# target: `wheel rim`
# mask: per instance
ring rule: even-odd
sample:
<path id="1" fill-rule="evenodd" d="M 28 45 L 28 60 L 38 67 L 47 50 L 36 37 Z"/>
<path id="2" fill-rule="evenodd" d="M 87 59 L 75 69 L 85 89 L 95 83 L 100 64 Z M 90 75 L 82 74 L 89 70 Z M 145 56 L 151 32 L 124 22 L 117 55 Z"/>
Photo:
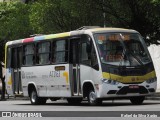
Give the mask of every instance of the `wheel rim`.
<path id="1" fill-rule="evenodd" d="M 34 104 L 36 100 L 36 92 L 34 90 L 31 95 L 31 100 Z"/>
<path id="2" fill-rule="evenodd" d="M 89 98 L 90 103 L 95 103 L 96 99 L 96 97 L 95 92 L 92 91 L 91 93 L 90 91 Z"/>

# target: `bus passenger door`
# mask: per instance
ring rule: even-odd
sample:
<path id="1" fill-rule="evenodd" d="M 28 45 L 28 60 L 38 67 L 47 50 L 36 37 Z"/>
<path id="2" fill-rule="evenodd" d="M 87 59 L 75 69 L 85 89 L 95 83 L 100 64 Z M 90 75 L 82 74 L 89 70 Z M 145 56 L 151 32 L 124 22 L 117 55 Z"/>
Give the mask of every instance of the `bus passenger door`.
<path id="1" fill-rule="evenodd" d="M 22 94 L 22 90 L 21 79 L 21 70 L 22 56 L 22 47 L 18 47 L 16 48 L 12 48 L 12 58 L 11 58 L 12 60 L 11 65 L 12 71 L 11 75 L 12 77 L 12 81 L 13 85 L 12 83 L 13 90 L 13 94 Z"/>
<path id="2" fill-rule="evenodd" d="M 71 91 L 71 95 L 73 96 L 77 96 L 81 95 L 81 89 L 80 74 L 80 67 L 79 65 L 80 61 L 79 57 L 80 59 L 79 49 L 80 51 L 80 38 L 73 38 L 75 39 L 70 39 L 70 54 L 69 52 L 70 56 L 69 54 L 70 68 L 70 79 Z"/>

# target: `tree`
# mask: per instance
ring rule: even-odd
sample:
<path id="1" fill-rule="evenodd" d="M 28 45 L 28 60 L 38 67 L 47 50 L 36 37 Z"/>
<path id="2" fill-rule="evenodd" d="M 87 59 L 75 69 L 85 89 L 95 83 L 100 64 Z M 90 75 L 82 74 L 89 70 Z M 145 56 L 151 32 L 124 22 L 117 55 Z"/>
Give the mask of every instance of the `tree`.
<path id="1" fill-rule="evenodd" d="M 134 29 L 138 31 L 146 38 L 151 38 L 145 41 L 152 43 L 156 43 L 160 36 L 160 11 L 159 13 L 160 5 L 160 0 L 145 0 L 141 1 L 137 0 L 123 0 L 119 1 L 115 0 L 60 0 L 29 0 L 32 2 L 26 1 L 29 4 L 24 4 L 20 2 L 0 3 L 0 40 L 6 41 L 11 40 L 27 37 L 32 34 L 47 34 L 67 31 L 74 30 L 82 26 L 96 25 L 97 26 L 103 26 L 104 17 L 103 19 L 103 13 L 107 13 L 106 14 L 105 22 L 107 27 L 121 27 L 125 28 Z"/>
<path id="2" fill-rule="evenodd" d="M 87 25 L 99 25 L 99 24 L 101 21 L 102 15 L 97 12 L 93 7 L 94 5 L 91 4 L 94 3 L 90 0 L 80 0 L 82 1 L 76 0 L 42 0 L 40 1 L 35 3 L 31 5 L 30 16 L 31 24 L 35 33 L 45 33 L 45 34 L 49 33 L 62 32 L 67 31 L 74 30 L 82 26 Z"/>
<path id="3" fill-rule="evenodd" d="M 160 7 L 160 1 L 158 0 L 142 0 L 144 1 L 136 0 L 123 0 L 119 1 L 115 0 L 93 0 L 97 6 L 96 6 L 98 10 L 99 10 L 106 13 L 107 15 L 106 21 L 110 22 L 111 25 L 117 27 L 122 27 L 127 28 L 134 29 L 140 32 L 145 39 L 147 37 L 151 39 L 146 40 L 146 42 L 153 43 L 157 43 L 157 40 L 160 40 L 159 38 L 160 36 L 160 11 L 159 13 Z"/>
<path id="4" fill-rule="evenodd" d="M 0 60 L 4 61 L 3 57 L 1 56 L 4 56 L 4 47 L 6 42 L 12 40 L 21 39 L 19 38 L 29 37 L 30 34 L 32 34 L 32 30 L 30 28 L 29 18 L 29 14 L 28 9 L 29 11 L 29 6 L 20 2 L 8 2 L 10 3 L 3 2 L 5 3 L 0 3 L 0 44 L 1 42 L 0 46 L 1 52 L 0 57 L 1 55 Z"/>

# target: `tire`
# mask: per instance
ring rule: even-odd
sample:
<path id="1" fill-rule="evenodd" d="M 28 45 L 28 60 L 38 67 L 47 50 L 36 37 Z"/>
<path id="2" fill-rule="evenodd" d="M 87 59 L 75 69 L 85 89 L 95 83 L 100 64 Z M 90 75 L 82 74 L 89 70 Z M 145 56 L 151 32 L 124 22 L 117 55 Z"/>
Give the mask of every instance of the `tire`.
<path id="1" fill-rule="evenodd" d="M 134 97 L 130 98 L 131 103 L 134 105 L 141 105 L 143 102 L 145 98 L 144 96 L 139 96 L 141 97 Z"/>
<path id="2" fill-rule="evenodd" d="M 68 103 L 72 105 L 78 105 L 82 102 L 82 98 L 67 98 Z"/>
<path id="3" fill-rule="evenodd" d="M 89 105 L 93 106 L 97 105 L 101 105 L 102 104 L 102 100 L 101 99 L 97 99 L 96 96 L 95 92 L 92 90 L 88 93 L 88 101 Z"/>
<path id="4" fill-rule="evenodd" d="M 41 105 L 45 104 L 47 99 L 45 98 L 38 97 L 37 92 L 35 89 L 31 89 L 33 90 L 30 92 L 30 100 L 32 105 Z"/>

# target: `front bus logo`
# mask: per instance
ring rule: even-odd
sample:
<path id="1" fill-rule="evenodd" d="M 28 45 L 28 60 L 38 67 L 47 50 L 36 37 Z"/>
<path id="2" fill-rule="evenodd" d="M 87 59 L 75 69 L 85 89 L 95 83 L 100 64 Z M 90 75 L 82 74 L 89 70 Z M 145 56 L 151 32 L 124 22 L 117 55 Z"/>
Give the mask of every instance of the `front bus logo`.
<path id="1" fill-rule="evenodd" d="M 140 82 L 142 80 L 140 78 L 136 77 L 132 77 L 131 80 L 133 82 Z"/>
<path id="2" fill-rule="evenodd" d="M 136 79 L 134 77 L 130 79 L 132 80 L 130 81 L 135 82 Z"/>

